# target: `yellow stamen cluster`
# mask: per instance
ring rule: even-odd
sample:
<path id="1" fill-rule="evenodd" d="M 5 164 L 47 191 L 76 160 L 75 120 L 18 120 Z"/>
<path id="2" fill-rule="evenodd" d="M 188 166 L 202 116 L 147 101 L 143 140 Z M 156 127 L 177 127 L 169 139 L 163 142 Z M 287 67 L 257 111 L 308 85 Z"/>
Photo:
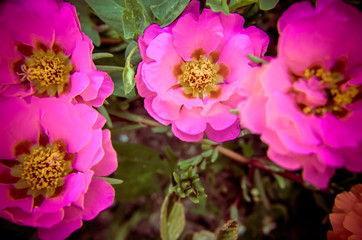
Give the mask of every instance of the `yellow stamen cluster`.
<path id="1" fill-rule="evenodd" d="M 221 76 L 217 74 L 219 67 L 218 65 L 213 63 L 211 58 L 206 58 L 203 54 L 198 59 L 194 58 L 190 61 L 185 62 L 181 67 L 182 73 L 178 78 L 180 84 L 183 88 L 185 94 L 189 95 L 190 94 L 194 97 L 204 98 L 205 95 L 209 95 L 211 91 L 215 91 L 218 90 L 217 85 L 223 82 L 223 80 Z"/>
<path id="2" fill-rule="evenodd" d="M 39 50 L 33 50 L 33 54 L 25 59 L 25 63 L 21 65 L 22 72 L 17 74 L 22 75 L 21 82 L 26 80 L 33 84 L 35 88 L 38 93 L 42 93 L 46 92 L 49 96 L 54 97 L 57 93 L 61 94 L 69 84 L 69 80 L 70 74 L 73 68 L 68 56 L 67 56 L 62 52 L 55 53 L 53 50 L 49 50 L 45 51 L 41 49 Z"/>
<path id="3" fill-rule="evenodd" d="M 309 114 L 313 113 L 319 116 L 323 116 L 326 111 L 330 112 L 336 115 L 344 115 L 348 111 L 344 106 L 351 104 L 359 93 L 358 87 L 353 85 L 349 85 L 343 88 L 343 83 L 345 80 L 344 75 L 338 72 L 325 71 L 323 68 L 319 68 L 315 69 L 306 69 L 303 76 L 306 81 L 313 77 L 320 79 L 320 83 L 325 87 L 325 91 L 326 95 L 329 99 L 325 105 L 316 107 L 305 106 L 301 109 L 305 114 Z"/>
<path id="4" fill-rule="evenodd" d="M 47 145 L 46 147 L 40 146 L 33 146 L 31 150 L 30 154 L 23 154 L 18 157 L 20 164 L 16 166 L 12 169 L 12 175 L 21 178 L 15 185 L 18 188 L 28 188 L 28 193 L 35 197 L 41 194 L 45 197 L 53 195 L 56 189 L 64 184 L 63 179 L 71 170 L 71 165 L 69 161 L 64 160 L 66 153 L 60 151 L 56 145 Z"/>

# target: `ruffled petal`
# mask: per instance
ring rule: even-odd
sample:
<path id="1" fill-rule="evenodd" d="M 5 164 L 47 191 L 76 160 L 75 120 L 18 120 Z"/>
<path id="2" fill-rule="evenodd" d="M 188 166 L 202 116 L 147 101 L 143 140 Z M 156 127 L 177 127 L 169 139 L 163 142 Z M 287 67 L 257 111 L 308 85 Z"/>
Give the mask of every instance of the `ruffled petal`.
<path id="1" fill-rule="evenodd" d="M 237 120 L 238 118 L 236 114 L 230 113 L 231 107 L 223 104 L 221 103 L 217 103 L 215 104 L 214 104 L 210 111 L 205 114 L 206 120 L 207 118 L 207 123 L 209 124 L 212 129 L 219 131 L 219 130 L 223 130 L 229 127 L 234 124 Z"/>
<path id="2" fill-rule="evenodd" d="M 171 124 L 173 125 L 171 127 L 172 131 L 176 137 L 183 141 L 190 142 L 198 142 L 202 140 L 204 133 L 192 134 L 188 134 L 181 131 L 177 128 L 175 124 Z"/>
<path id="3" fill-rule="evenodd" d="M 158 96 L 154 97 L 152 103 L 152 108 L 161 118 L 173 121 L 179 118 L 180 108 L 180 107 L 181 106 L 177 105 L 171 101 L 164 101 Z"/>
<path id="4" fill-rule="evenodd" d="M 192 59 L 191 54 L 196 50 L 201 48 L 206 51 L 207 55 L 214 50 L 215 50 L 221 41 L 224 35 L 223 32 L 223 28 L 220 22 L 218 15 L 210 13 L 209 11 L 203 11 L 198 20 L 193 13 L 187 13 L 180 18 L 172 29 L 172 33 L 174 38 L 174 45 L 178 52 L 186 62 Z"/>
<path id="5" fill-rule="evenodd" d="M 71 206 L 69 207 L 64 209 L 64 217 L 62 221 L 55 225 L 50 228 L 38 228 L 38 234 L 40 239 L 45 240 L 62 240 L 66 238 L 73 232 L 78 229 L 82 226 L 82 210 L 77 207 Z"/>
<path id="6" fill-rule="evenodd" d="M 216 130 L 214 129 L 208 124 L 205 132 L 208 138 L 212 141 L 220 143 L 226 141 L 232 140 L 237 138 L 239 135 L 241 131 L 238 120 L 233 123 L 235 124 L 233 124 L 227 128 L 222 130 Z"/>
<path id="7" fill-rule="evenodd" d="M 182 108 L 180 112 L 179 118 L 174 122 L 175 126 L 182 132 L 192 135 L 195 135 L 204 132 L 206 128 L 206 119 L 201 117 L 200 115 L 201 109 L 199 108 L 195 108 L 191 110 L 190 110 L 186 108 Z"/>
<path id="8" fill-rule="evenodd" d="M 84 196 L 84 209 L 82 213 L 83 220 L 90 220 L 94 218 L 102 211 L 107 208 L 113 203 L 114 197 L 115 192 L 111 185 L 105 181 L 97 178 L 93 178 L 89 186 L 88 190 Z"/>
<path id="9" fill-rule="evenodd" d="M 95 165 L 91 168 L 94 172 L 95 176 L 107 176 L 114 172 L 117 168 L 118 163 L 117 160 L 117 155 L 114 149 L 113 149 L 111 140 L 110 135 L 110 131 L 106 129 L 102 131 L 102 146 L 104 151 L 104 155 L 102 159 Z"/>

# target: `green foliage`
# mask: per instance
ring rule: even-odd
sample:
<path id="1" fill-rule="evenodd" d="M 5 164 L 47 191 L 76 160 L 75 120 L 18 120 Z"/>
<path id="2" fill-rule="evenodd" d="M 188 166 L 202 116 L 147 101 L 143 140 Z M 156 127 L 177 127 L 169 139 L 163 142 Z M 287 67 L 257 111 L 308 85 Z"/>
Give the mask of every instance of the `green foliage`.
<path id="1" fill-rule="evenodd" d="M 119 179 L 106 177 L 97 177 L 95 178 L 99 178 L 104 180 L 110 184 L 113 185 L 117 185 L 123 183 L 123 181 Z"/>
<path id="2" fill-rule="evenodd" d="M 123 71 L 123 82 L 125 95 L 126 95 L 132 91 L 134 89 L 135 85 L 135 80 L 134 75 L 135 77 L 135 71 L 132 64 L 131 65 L 131 60 L 133 53 L 137 50 L 138 46 L 135 46 L 130 52 L 128 56 L 126 56 L 126 60 L 125 67 Z"/>
<path id="3" fill-rule="evenodd" d="M 182 198 L 188 197 L 191 201 L 195 203 L 199 203 L 199 198 L 205 197 L 206 195 L 203 188 L 200 183 L 199 175 L 197 173 L 197 168 L 189 167 L 186 172 L 185 170 L 179 174 L 175 172 L 173 172 L 173 181 L 174 183 L 172 189 L 176 194 Z"/>
<path id="4" fill-rule="evenodd" d="M 256 63 L 259 64 L 264 64 L 268 63 L 267 61 L 263 59 L 251 54 L 247 54 L 246 56 L 251 60 Z"/>
<path id="5" fill-rule="evenodd" d="M 222 12 L 226 15 L 229 15 L 229 8 L 227 2 L 227 0 L 207 0 L 206 3 L 208 5 L 209 5 L 211 9 L 215 12 Z"/>
<path id="6" fill-rule="evenodd" d="M 113 124 L 106 108 L 103 105 L 97 108 L 97 109 L 100 113 L 106 120 L 106 123 L 107 127 L 112 128 L 113 126 Z"/>
<path id="7" fill-rule="evenodd" d="M 231 12 L 235 11 L 239 8 L 256 3 L 259 1 L 257 0 L 231 0 L 229 4 L 229 8 Z"/>
<path id="8" fill-rule="evenodd" d="M 145 10 L 142 4 L 137 0 L 125 0 L 125 8 L 123 11 L 121 19 L 122 20 L 124 36 L 126 39 L 130 39 L 134 37 L 135 34 L 142 36 L 145 29 L 150 23 L 145 14 Z"/>
<path id="9" fill-rule="evenodd" d="M 179 198 L 173 194 L 168 194 L 165 198 L 161 208 L 160 230 L 161 238 L 163 240 L 175 240 L 179 237 L 183 230 L 185 226 L 185 219 L 184 208 Z"/>
<path id="10" fill-rule="evenodd" d="M 150 5 L 150 8 L 154 16 L 158 19 L 161 24 L 161 27 L 164 27 L 168 25 L 174 21 L 182 12 L 189 2 L 189 0 L 183 0 L 175 1 L 163 0 L 160 4 Z"/>
<path id="11" fill-rule="evenodd" d="M 122 19 L 122 13 L 125 8 L 118 3 L 117 1 L 113 0 L 85 0 L 97 15 L 97 16 L 112 27 L 120 32 L 123 32 L 123 28 L 122 21 L 119 20 Z"/>
<path id="12" fill-rule="evenodd" d="M 81 27 L 81 29 L 92 41 L 95 46 L 100 46 L 101 43 L 99 34 L 94 28 L 95 24 L 91 19 L 90 17 L 91 13 L 88 8 L 85 2 L 83 1 L 71 0 L 70 2 L 75 6 L 78 13 L 79 13 L 78 16 Z"/>
<path id="13" fill-rule="evenodd" d="M 114 57 L 114 55 L 110 53 L 105 52 L 102 52 L 98 53 L 93 53 L 92 55 L 92 59 L 93 61 L 96 60 L 104 58 L 110 58 Z"/>
<path id="14" fill-rule="evenodd" d="M 280 0 L 259 0 L 259 3 L 260 9 L 265 10 L 269 10 L 274 8 L 279 1 Z"/>
<path id="15" fill-rule="evenodd" d="M 239 226 L 236 220 L 229 220 L 228 222 L 223 225 L 218 234 L 216 240 L 237 240 L 239 231 Z"/>
<path id="16" fill-rule="evenodd" d="M 130 98 L 134 98 L 136 95 L 135 88 L 133 88 L 126 96 L 125 94 L 125 90 L 123 80 L 123 72 L 113 72 L 115 73 L 111 73 L 110 75 L 113 81 L 114 85 L 114 89 L 112 94 L 119 97 Z"/>
<path id="17" fill-rule="evenodd" d="M 120 178 L 124 181 L 123 184 L 115 186 L 116 196 L 116 200 L 128 200 L 143 196 L 159 191 L 160 180 L 159 179 L 160 175 L 168 176 L 173 169 L 168 163 L 167 161 L 162 160 L 157 152 L 150 148 L 142 145 L 122 143 L 113 141 L 113 146 L 121 160 L 115 174 L 115 178 Z"/>

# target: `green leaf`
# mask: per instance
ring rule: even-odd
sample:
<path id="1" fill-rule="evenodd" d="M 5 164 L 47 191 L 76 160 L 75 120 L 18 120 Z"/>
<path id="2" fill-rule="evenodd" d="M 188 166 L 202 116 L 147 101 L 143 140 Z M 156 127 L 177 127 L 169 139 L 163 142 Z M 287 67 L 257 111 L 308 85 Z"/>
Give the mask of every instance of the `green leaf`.
<path id="1" fill-rule="evenodd" d="M 114 85 L 114 89 L 112 94 L 119 97 L 130 98 L 132 98 L 136 96 L 136 93 L 134 87 L 133 90 L 131 92 L 126 95 L 125 96 L 125 92 L 123 82 L 123 72 L 113 72 L 115 73 L 111 73 L 110 75 L 113 81 Z"/>
<path id="2" fill-rule="evenodd" d="M 123 183 L 123 180 L 114 178 L 104 177 L 97 177 L 97 176 L 94 178 L 99 178 L 104 180 L 112 185 L 117 185 Z"/>
<path id="3" fill-rule="evenodd" d="M 215 240 L 215 237 L 214 233 L 211 232 L 206 230 L 201 230 L 201 231 L 194 233 L 193 236 L 192 240 Z"/>
<path id="4" fill-rule="evenodd" d="M 205 158 L 207 158 L 211 156 L 213 152 L 213 151 L 214 150 L 210 149 L 206 151 L 201 153 L 201 156 Z"/>
<path id="5" fill-rule="evenodd" d="M 222 12 L 227 15 L 229 15 L 229 8 L 227 2 L 227 0 L 207 0 L 206 4 L 209 5 L 212 10 L 212 11 L 217 12 Z"/>
<path id="6" fill-rule="evenodd" d="M 122 20 L 122 15 L 124 8 L 124 7 L 120 5 L 117 1 L 113 0 L 85 0 L 91 8 L 92 8 L 99 18 L 120 32 L 123 32 L 123 28 L 121 18 Z"/>
<path id="7" fill-rule="evenodd" d="M 162 240 L 175 240 L 179 237 L 183 230 L 185 225 L 185 221 L 184 208 L 180 200 L 175 195 L 171 194 L 172 195 L 167 195 L 163 202 L 161 209 L 161 216 L 160 231 Z"/>
<path id="8" fill-rule="evenodd" d="M 202 159 L 202 156 L 200 155 L 198 155 L 196 156 L 180 162 L 178 164 L 181 170 L 185 170 L 189 168 L 190 166 L 194 166 L 200 163 Z"/>
<path id="9" fill-rule="evenodd" d="M 107 72 L 109 74 L 115 72 L 120 72 L 124 71 L 125 68 L 117 66 L 101 65 L 96 65 L 97 70 L 99 70 Z"/>
<path id="10" fill-rule="evenodd" d="M 229 220 L 228 222 L 223 225 L 218 234 L 216 240 L 237 240 L 239 231 L 239 226 L 236 220 Z"/>
<path id="11" fill-rule="evenodd" d="M 239 113 L 238 109 L 232 109 L 228 112 L 235 114 L 239 114 Z"/>
<path id="12" fill-rule="evenodd" d="M 137 48 L 133 53 L 131 56 L 130 63 L 135 66 L 137 66 L 140 61 L 142 61 L 142 60 L 139 49 Z M 138 47 L 138 43 L 136 41 L 132 40 L 128 43 L 128 44 L 125 51 L 125 58 L 126 58 L 131 55 L 130 54 L 134 48 Z"/>
<path id="13" fill-rule="evenodd" d="M 165 133 L 170 131 L 171 129 L 171 127 L 169 126 L 163 126 L 159 127 L 156 127 L 152 128 L 152 132 L 157 133 Z"/>
<path id="14" fill-rule="evenodd" d="M 256 63 L 259 64 L 264 64 L 268 63 L 267 61 L 263 59 L 251 54 L 247 54 L 246 56 L 251 60 Z"/>
<path id="15" fill-rule="evenodd" d="M 246 175 L 243 175 L 242 180 L 241 178 L 241 183 L 242 193 L 243 197 L 246 202 L 251 202 L 251 199 L 248 193 L 249 192 L 248 189 L 247 185 L 248 183 L 248 179 Z"/>
<path id="16" fill-rule="evenodd" d="M 150 23 L 146 17 L 145 15 L 145 11 L 141 3 L 137 0 L 125 0 L 125 4 L 126 8 L 123 11 L 121 20 L 123 25 L 124 36 L 126 39 L 130 39 L 134 37 L 134 34 L 141 35 L 143 35 L 143 33 L 145 29 Z"/>
<path id="17" fill-rule="evenodd" d="M 101 45 L 99 33 L 94 29 L 95 24 L 90 17 L 91 13 L 88 8 L 86 3 L 83 1 L 72 0 L 70 1 L 76 8 L 77 13 L 78 11 L 78 16 L 81 27 L 81 29 L 92 41 L 95 46 L 100 46 L 100 43 Z"/>
<path id="18" fill-rule="evenodd" d="M 121 160 L 115 173 L 115 177 L 125 180 L 123 184 L 115 186 L 116 196 L 116 200 L 128 200 L 143 196 L 159 191 L 160 189 L 159 177 L 161 173 L 168 174 L 169 170 L 166 161 L 162 160 L 157 152 L 150 148 L 142 145 L 122 143 L 114 141 L 113 146 Z"/>
<path id="19" fill-rule="evenodd" d="M 231 0 L 229 4 L 229 8 L 230 12 L 236 11 L 237 9 L 248 5 L 253 4 L 258 2 L 258 0 Z"/>
<path id="20" fill-rule="evenodd" d="M 246 143 L 242 141 L 239 141 L 243 144 L 241 144 L 242 150 L 243 155 L 248 158 L 253 156 L 254 154 L 253 144 L 252 141 L 249 141 Z"/>
<path id="21" fill-rule="evenodd" d="M 261 10 L 268 10 L 272 9 L 276 6 L 279 1 L 280 0 L 259 0 L 259 5 Z"/>
<path id="22" fill-rule="evenodd" d="M 281 189 L 285 189 L 286 185 L 286 183 L 285 178 L 277 174 L 273 174 L 273 175 L 277 181 L 278 184 Z"/>
<path id="23" fill-rule="evenodd" d="M 134 75 L 135 77 L 135 71 L 131 63 L 131 59 L 133 54 L 138 48 L 138 46 L 137 46 L 133 48 L 129 54 L 126 59 L 125 67 L 123 73 L 123 82 L 125 95 L 126 95 L 132 91 L 134 89 L 135 85 L 135 80 Z"/>
<path id="24" fill-rule="evenodd" d="M 106 108 L 103 105 L 97 108 L 97 109 L 106 120 L 106 125 L 110 128 L 114 127 L 113 126 L 113 124 Z"/>
<path id="25" fill-rule="evenodd" d="M 114 57 L 114 55 L 110 53 L 105 52 L 101 52 L 99 53 L 93 53 L 92 56 L 92 60 L 95 60 L 105 58 L 110 58 Z"/>
<path id="26" fill-rule="evenodd" d="M 164 27 L 168 25 L 174 21 L 182 12 L 185 8 L 189 2 L 189 0 L 185 0 L 173 1 L 165 0 L 160 3 L 156 5 L 151 5 L 150 8 L 155 17 L 159 19 L 161 23 L 161 27 Z"/>
<path id="27" fill-rule="evenodd" d="M 219 155 L 219 151 L 215 148 L 212 154 L 211 158 L 211 162 L 214 163 L 217 159 Z"/>

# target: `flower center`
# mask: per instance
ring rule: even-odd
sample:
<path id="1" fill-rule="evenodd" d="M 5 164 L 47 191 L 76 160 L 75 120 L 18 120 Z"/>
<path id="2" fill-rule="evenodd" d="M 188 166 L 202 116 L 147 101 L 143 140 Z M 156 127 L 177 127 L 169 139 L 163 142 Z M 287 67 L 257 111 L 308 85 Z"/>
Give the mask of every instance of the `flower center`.
<path id="1" fill-rule="evenodd" d="M 43 195 L 52 195 L 57 187 L 61 187 L 64 183 L 62 179 L 68 174 L 71 170 L 70 162 L 65 160 L 66 153 L 63 152 L 58 149 L 57 145 L 49 144 L 45 147 L 41 146 L 33 146 L 31 149 L 30 154 L 23 154 L 18 157 L 18 159 L 20 162 L 19 168 L 20 172 L 19 176 L 22 183 L 20 187 L 24 188 L 24 187 L 28 188 L 31 194 L 36 195 L 42 194 Z"/>
<path id="2" fill-rule="evenodd" d="M 53 97 L 64 92 L 69 86 L 69 80 L 70 74 L 73 68 L 68 56 L 67 56 L 62 52 L 55 53 L 54 51 L 49 49 L 47 50 L 39 49 L 41 50 L 33 50 L 31 56 L 26 57 L 25 63 L 21 65 L 21 73 L 18 73 L 18 75 L 22 76 L 21 81 L 24 81 L 25 79 L 34 85 L 35 89 L 38 93 L 47 93 L 47 95 Z"/>
<path id="3" fill-rule="evenodd" d="M 358 86 L 348 84 L 348 79 L 341 72 L 326 71 L 322 68 L 314 68 L 306 69 L 302 78 L 298 81 L 305 81 L 306 89 L 303 93 L 299 88 L 296 92 L 296 96 L 297 102 L 304 114 L 314 114 L 318 116 L 324 116 L 325 112 L 327 111 L 340 118 L 346 117 L 349 111 L 347 106 L 358 100 L 359 90 Z M 321 94 L 321 98 L 316 96 L 317 94 Z M 298 83 L 293 85 L 296 87 Z M 313 90 L 317 93 L 313 94 Z"/>
<path id="4" fill-rule="evenodd" d="M 204 98 L 205 95 L 209 95 L 210 92 L 218 90 L 217 85 L 223 82 L 223 78 L 218 74 L 219 68 L 217 64 L 212 62 L 212 58 L 210 57 L 206 58 L 203 54 L 198 59 L 194 58 L 190 61 L 185 62 L 181 67 L 182 74 L 178 76 L 179 83 L 183 88 L 185 95 L 192 95 L 192 97 L 197 97 Z"/>

